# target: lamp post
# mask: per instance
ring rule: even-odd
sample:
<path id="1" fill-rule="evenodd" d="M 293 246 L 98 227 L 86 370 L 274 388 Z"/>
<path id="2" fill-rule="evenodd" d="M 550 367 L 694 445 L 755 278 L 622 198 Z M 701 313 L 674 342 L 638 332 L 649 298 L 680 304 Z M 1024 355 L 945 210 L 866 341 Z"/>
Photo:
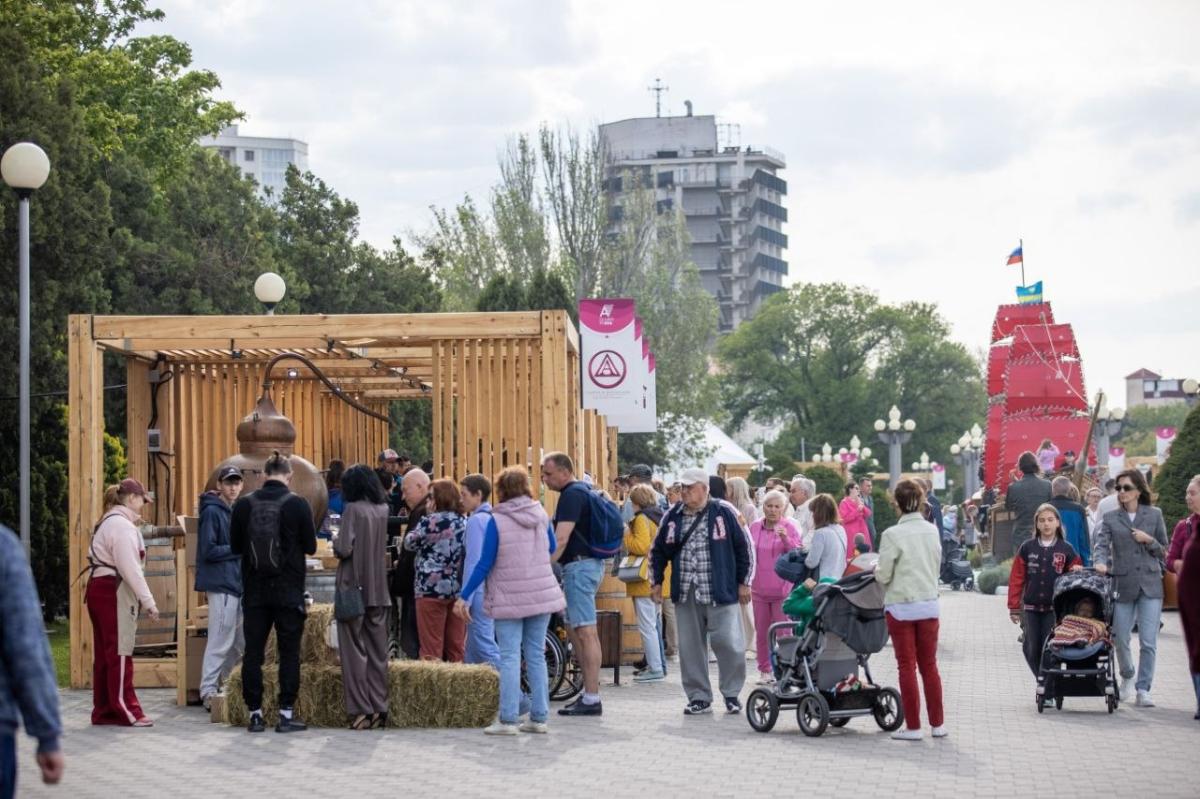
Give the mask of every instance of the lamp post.
<path id="1" fill-rule="evenodd" d="M 887 420 L 877 419 L 873 425 L 878 435 L 878 439 L 889 446 L 889 488 L 894 489 L 900 478 L 902 445 L 910 440 L 916 425 L 912 419 L 901 420 L 902 413 L 894 404 L 889 411 Z"/>
<path id="2" fill-rule="evenodd" d="M 1099 467 L 1107 468 L 1109 461 L 1110 439 L 1118 434 L 1122 428 L 1125 410 L 1119 407 L 1109 410 L 1103 400 L 1098 415 L 1094 433 L 1097 446 L 1097 463 Z M 1080 454 L 1086 463 L 1087 452 Z"/>
<path id="3" fill-rule="evenodd" d="M 19 533 L 28 559 L 31 551 L 30 482 L 30 220 L 30 196 L 44 184 L 50 172 L 50 162 L 45 152 L 37 145 L 30 142 L 21 142 L 10 147 L 0 159 L 0 173 L 5 183 L 16 191 L 18 199 L 19 258 Z"/>
<path id="4" fill-rule="evenodd" d="M 255 297 L 266 307 L 265 315 L 274 315 L 274 308 L 284 298 L 286 291 L 286 284 L 281 276 L 273 272 L 265 272 L 256 279 L 254 286 Z"/>
<path id="5" fill-rule="evenodd" d="M 1182 381 L 1182 388 L 1185 395 L 1185 402 L 1189 408 L 1196 404 L 1198 394 L 1200 394 L 1200 383 L 1194 378 L 1188 378 Z"/>
<path id="6" fill-rule="evenodd" d="M 869 461 L 872 455 L 872 450 L 868 447 L 861 447 L 861 441 L 857 435 L 853 435 L 849 442 L 849 447 L 840 447 L 835 454 L 831 445 L 827 442 L 822 446 L 820 452 L 814 454 L 813 461 L 817 463 L 828 463 L 839 462 L 848 466 L 860 460 Z"/>
<path id="7" fill-rule="evenodd" d="M 964 487 L 965 497 L 969 498 L 979 489 L 978 480 L 978 467 L 983 445 L 982 430 L 976 423 L 970 430 L 965 432 L 950 449 L 957 462 L 964 467 Z"/>

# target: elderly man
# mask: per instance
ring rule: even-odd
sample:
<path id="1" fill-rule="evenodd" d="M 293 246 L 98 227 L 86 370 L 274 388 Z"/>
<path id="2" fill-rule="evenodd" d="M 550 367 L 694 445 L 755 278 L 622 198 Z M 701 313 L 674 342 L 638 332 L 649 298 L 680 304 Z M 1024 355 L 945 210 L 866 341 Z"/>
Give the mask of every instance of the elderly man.
<path id="1" fill-rule="evenodd" d="M 792 506 L 792 517 L 800 529 L 802 546 L 808 547 L 811 542 L 814 531 L 813 519 L 809 504 L 816 493 L 816 485 L 814 481 L 801 475 L 796 475 L 791 482 L 789 492 L 789 499 Z"/>
<path id="2" fill-rule="evenodd" d="M 419 638 L 416 615 L 415 586 L 415 556 L 413 552 L 397 546 L 399 554 L 395 572 L 393 576 L 392 593 L 400 599 L 399 626 L 399 643 L 401 649 L 409 659 L 417 659 L 419 655 Z M 427 472 L 412 466 L 403 476 L 401 496 L 408 515 L 404 534 L 413 529 L 426 514 L 426 501 L 429 493 L 430 479 Z"/>
<path id="3" fill-rule="evenodd" d="M 678 630 L 680 672 L 688 703 L 684 710 L 685 715 L 711 714 L 713 698 L 708 667 L 709 645 L 717 658 L 720 688 L 728 714 L 741 712 L 739 695 L 745 681 L 745 650 L 739 606 L 750 602 L 753 560 L 748 539 L 732 506 L 709 498 L 708 474 L 702 469 L 686 469 L 681 475 L 682 502 L 672 507 L 663 518 L 651 551 L 652 571 L 652 599 L 662 602 L 662 584 L 668 562 L 672 569 L 670 592 L 675 604 Z"/>

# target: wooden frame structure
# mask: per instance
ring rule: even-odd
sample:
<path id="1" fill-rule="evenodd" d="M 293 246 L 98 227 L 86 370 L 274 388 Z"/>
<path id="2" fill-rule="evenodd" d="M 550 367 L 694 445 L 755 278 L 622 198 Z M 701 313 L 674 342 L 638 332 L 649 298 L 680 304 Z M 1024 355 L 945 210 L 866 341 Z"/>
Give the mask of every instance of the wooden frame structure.
<path id="1" fill-rule="evenodd" d="M 564 450 L 603 486 L 616 474 L 616 432 L 599 414 L 581 407 L 579 335 L 565 311 L 493 313 L 267 316 L 71 316 L 69 320 L 69 551 L 72 576 L 85 567 L 91 532 L 102 509 L 104 408 L 103 355 L 109 351 L 126 359 L 128 472 L 156 492 L 159 501 L 147 507 L 155 524 L 173 525 L 177 515 L 190 515 L 214 466 L 237 450 L 235 426 L 252 409 L 261 390 L 266 362 L 282 352 L 295 352 L 310 359 L 346 394 L 383 415 L 394 400 L 426 400 L 432 402 L 434 474 L 459 479 L 473 471 L 492 476 L 507 465 L 524 464 L 536 473 L 543 452 Z M 297 426 L 296 453 L 321 467 L 332 458 L 371 464 L 388 442 L 388 424 L 361 414 L 337 398 L 305 365 L 284 360 L 272 371 L 275 405 Z M 83 579 L 72 586 L 70 597 L 71 686 L 90 685 L 92 656 L 91 624 L 83 607 Z M 135 661 L 136 684 L 171 686 L 180 681 L 184 658 Z M 183 643 L 185 618 L 202 599 L 192 590 L 183 552 L 178 554 L 178 640 Z M 159 452 L 148 450 L 147 429 L 161 430 Z"/>

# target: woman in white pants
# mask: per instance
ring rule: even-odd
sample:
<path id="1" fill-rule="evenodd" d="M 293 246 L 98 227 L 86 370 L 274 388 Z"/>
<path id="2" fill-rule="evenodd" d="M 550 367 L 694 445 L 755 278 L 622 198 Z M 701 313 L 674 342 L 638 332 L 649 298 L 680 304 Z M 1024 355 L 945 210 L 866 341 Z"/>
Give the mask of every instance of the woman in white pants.
<path id="1" fill-rule="evenodd" d="M 658 607 L 650 597 L 649 566 L 649 555 L 658 527 L 656 520 L 647 515 L 657 509 L 657 498 L 654 491 L 647 485 L 639 484 L 631 489 L 630 498 L 634 506 L 634 516 L 627 527 L 624 539 L 625 548 L 630 558 L 642 558 L 644 579 L 625 583 L 627 596 L 632 598 L 637 615 L 639 632 L 642 640 L 647 667 L 633 678 L 635 682 L 655 682 L 665 679 L 665 672 L 660 632 L 661 628 Z"/>

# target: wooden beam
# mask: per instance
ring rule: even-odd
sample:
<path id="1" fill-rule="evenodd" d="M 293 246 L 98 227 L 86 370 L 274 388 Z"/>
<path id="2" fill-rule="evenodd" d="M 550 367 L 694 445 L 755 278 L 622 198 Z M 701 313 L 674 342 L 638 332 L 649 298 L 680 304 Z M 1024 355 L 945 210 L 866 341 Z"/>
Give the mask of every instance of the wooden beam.
<path id="1" fill-rule="evenodd" d="M 555 451 L 569 452 L 570 444 L 568 426 L 570 422 L 568 411 L 569 400 L 566 324 L 568 319 L 565 311 L 542 311 L 541 316 L 541 372 L 542 378 L 541 393 L 543 437 L 542 445 L 546 452 Z M 545 503 L 549 512 L 553 512 L 558 496 L 556 492 L 547 492 Z"/>

